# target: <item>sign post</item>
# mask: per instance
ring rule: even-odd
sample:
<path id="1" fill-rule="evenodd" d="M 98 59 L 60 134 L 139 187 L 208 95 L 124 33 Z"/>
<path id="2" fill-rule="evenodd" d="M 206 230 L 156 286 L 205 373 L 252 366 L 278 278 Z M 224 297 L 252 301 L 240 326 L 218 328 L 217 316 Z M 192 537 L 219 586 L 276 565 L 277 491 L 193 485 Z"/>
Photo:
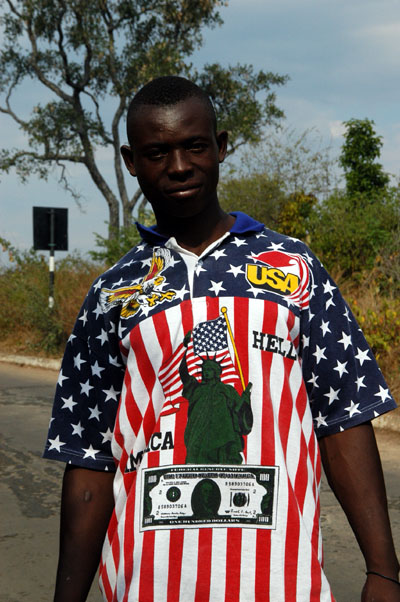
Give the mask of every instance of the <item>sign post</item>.
<path id="1" fill-rule="evenodd" d="M 68 209 L 64 208 L 33 207 L 33 228 L 34 250 L 49 250 L 49 297 L 48 306 L 51 310 L 54 306 L 55 259 L 55 250 L 68 250 Z"/>

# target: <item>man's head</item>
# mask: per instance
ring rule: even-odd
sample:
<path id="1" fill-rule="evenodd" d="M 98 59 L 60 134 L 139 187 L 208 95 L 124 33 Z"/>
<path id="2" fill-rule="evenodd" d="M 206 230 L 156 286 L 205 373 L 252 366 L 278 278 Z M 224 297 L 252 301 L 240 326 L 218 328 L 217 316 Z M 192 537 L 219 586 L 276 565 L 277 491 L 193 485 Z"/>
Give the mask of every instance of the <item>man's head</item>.
<path id="1" fill-rule="evenodd" d="M 219 163 L 223 161 L 226 153 L 227 132 L 216 132 L 215 112 L 208 97 L 198 86 L 181 77 L 163 77 L 152 81 L 139 91 L 132 101 L 128 113 L 128 137 L 130 146 L 122 146 L 121 152 L 129 172 L 136 177 L 144 194 L 153 207 L 158 222 L 169 220 L 191 218 L 202 215 L 205 220 L 219 203 L 216 192 L 219 174 Z"/>
<path id="2" fill-rule="evenodd" d="M 210 117 L 213 123 L 215 134 L 217 130 L 217 123 L 215 111 L 212 103 L 208 95 L 198 86 L 189 80 L 179 76 L 163 76 L 155 79 L 149 82 L 138 91 L 132 100 L 129 106 L 127 116 L 127 135 L 131 148 L 134 144 L 135 119 L 140 117 L 140 111 L 149 107 L 163 107 L 172 106 L 191 98 L 195 98 L 202 102 Z"/>

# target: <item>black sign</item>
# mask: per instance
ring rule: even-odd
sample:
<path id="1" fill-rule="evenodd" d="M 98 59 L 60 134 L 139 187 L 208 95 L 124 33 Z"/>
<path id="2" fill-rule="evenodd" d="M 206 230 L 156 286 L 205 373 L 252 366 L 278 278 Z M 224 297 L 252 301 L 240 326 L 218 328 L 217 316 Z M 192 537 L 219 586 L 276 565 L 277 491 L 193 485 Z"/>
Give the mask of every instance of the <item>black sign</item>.
<path id="1" fill-rule="evenodd" d="M 33 237 L 35 250 L 55 250 L 68 251 L 68 208 L 37 207 L 33 207 Z"/>

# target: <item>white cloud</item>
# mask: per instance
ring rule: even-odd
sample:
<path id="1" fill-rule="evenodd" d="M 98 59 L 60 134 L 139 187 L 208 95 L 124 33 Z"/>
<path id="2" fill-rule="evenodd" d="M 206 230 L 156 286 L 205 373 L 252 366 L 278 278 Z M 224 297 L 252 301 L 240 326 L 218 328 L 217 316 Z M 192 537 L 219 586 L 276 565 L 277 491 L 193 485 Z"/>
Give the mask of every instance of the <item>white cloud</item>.
<path id="1" fill-rule="evenodd" d="M 344 126 L 342 121 L 338 120 L 336 120 L 328 122 L 330 134 L 333 139 L 341 138 L 344 134 L 346 130 L 345 126 Z"/>

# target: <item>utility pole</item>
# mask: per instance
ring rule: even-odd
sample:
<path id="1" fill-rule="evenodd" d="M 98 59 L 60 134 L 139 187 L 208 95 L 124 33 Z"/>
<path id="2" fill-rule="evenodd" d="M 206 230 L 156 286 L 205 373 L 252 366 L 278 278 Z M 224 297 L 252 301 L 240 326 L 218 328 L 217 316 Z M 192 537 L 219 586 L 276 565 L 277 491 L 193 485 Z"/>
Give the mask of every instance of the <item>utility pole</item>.
<path id="1" fill-rule="evenodd" d="M 49 309 L 54 309 L 55 265 L 55 251 L 58 250 L 68 251 L 68 209 L 64 208 L 38 207 L 33 207 L 33 228 L 34 250 L 49 250 L 49 290 L 48 305 Z"/>

